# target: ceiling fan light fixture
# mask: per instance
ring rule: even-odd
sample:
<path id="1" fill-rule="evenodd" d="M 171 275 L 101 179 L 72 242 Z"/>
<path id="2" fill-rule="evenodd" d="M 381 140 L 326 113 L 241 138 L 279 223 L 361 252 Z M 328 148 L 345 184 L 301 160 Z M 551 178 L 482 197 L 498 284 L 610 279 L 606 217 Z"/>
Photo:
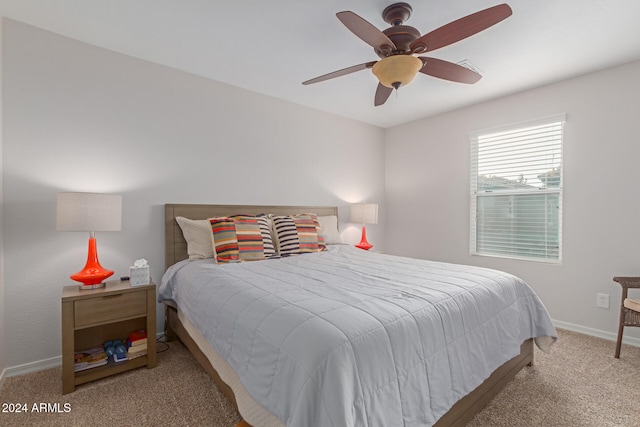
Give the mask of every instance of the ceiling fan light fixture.
<path id="1" fill-rule="evenodd" d="M 401 86 L 404 86 L 411 82 L 417 73 L 423 66 L 422 60 L 410 55 L 396 55 L 384 58 L 375 63 L 372 68 L 372 72 L 383 86 L 396 89 Z"/>

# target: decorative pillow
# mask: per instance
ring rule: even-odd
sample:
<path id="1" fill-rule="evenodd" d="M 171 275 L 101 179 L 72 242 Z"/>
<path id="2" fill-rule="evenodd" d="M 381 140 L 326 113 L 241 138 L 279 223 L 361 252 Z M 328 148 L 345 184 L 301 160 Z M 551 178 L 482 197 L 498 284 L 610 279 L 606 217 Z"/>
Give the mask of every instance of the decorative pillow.
<path id="1" fill-rule="evenodd" d="M 213 244 L 216 254 L 216 261 L 220 263 L 240 262 L 239 249 L 234 220 L 227 217 L 210 218 L 210 244 Z"/>
<path id="2" fill-rule="evenodd" d="M 252 261 L 265 259 L 265 251 L 262 233 L 257 217 L 245 215 L 235 215 L 230 217 L 234 224 L 239 256 L 242 261 Z"/>
<path id="3" fill-rule="evenodd" d="M 310 214 L 303 214 L 310 216 L 314 222 L 316 229 L 318 243 L 318 247 L 319 251 L 326 251 L 326 243 L 325 238 L 322 232 L 322 228 L 319 222 L 318 217 L 317 215 L 313 213 L 308 213 Z M 300 215 L 297 215 L 293 217 L 296 217 Z"/>
<path id="4" fill-rule="evenodd" d="M 180 227 L 187 244 L 187 252 L 189 256 L 189 259 L 202 259 L 215 258 L 215 254 L 213 248 L 211 240 L 211 225 L 209 220 L 193 220 L 178 216 L 176 220 Z"/>
<path id="5" fill-rule="evenodd" d="M 326 244 L 342 244 L 341 236 L 338 230 L 338 225 L 337 216 L 333 215 L 328 216 L 318 216 L 317 219 L 321 228 L 321 232 L 324 238 Z"/>
<path id="6" fill-rule="evenodd" d="M 274 247 L 271 235 L 271 221 L 265 216 L 234 215 L 227 217 L 210 218 L 210 230 L 211 240 L 217 254 L 216 259 L 218 263 L 224 263 L 261 260 L 268 258 L 276 257 L 277 253 Z"/>
<path id="7" fill-rule="evenodd" d="M 271 216 L 273 223 L 278 250 L 281 256 L 285 256 L 304 253 L 315 252 L 320 250 L 318 246 L 317 222 L 309 215 L 284 216 L 275 215 Z"/>
<path id="8" fill-rule="evenodd" d="M 277 252 L 274 245 L 272 235 L 272 220 L 266 215 L 263 214 L 256 216 L 262 237 L 262 240 L 264 248 L 264 256 L 267 258 L 273 258 L 278 256 Z"/>

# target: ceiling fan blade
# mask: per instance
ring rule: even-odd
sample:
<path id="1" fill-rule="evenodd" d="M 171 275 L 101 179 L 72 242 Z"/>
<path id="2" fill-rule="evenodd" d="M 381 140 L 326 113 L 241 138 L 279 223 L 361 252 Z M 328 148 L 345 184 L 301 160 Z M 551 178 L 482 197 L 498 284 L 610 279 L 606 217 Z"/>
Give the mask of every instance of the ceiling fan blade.
<path id="1" fill-rule="evenodd" d="M 378 61 L 372 61 L 365 63 L 356 65 L 339 70 L 305 81 L 301 83 L 304 85 L 307 85 L 346 75 L 354 72 L 373 67 L 373 65 Z"/>
<path id="2" fill-rule="evenodd" d="M 336 14 L 338 18 L 348 29 L 365 42 L 371 46 L 377 51 L 389 53 L 396 48 L 395 44 L 381 31 L 373 25 L 356 14 L 350 11 L 344 11 Z"/>
<path id="3" fill-rule="evenodd" d="M 426 34 L 412 42 L 410 49 L 415 53 L 422 53 L 435 50 L 459 41 L 484 30 L 498 23 L 512 15 L 512 10 L 506 3 L 488 8 L 459 19 L 436 29 Z"/>
<path id="4" fill-rule="evenodd" d="M 380 83 L 379 83 L 375 93 L 374 106 L 379 106 L 384 104 L 389 97 L 393 90 L 393 88 L 390 88 L 385 86 Z"/>
<path id="5" fill-rule="evenodd" d="M 424 65 L 420 72 L 434 77 L 460 83 L 473 84 L 480 80 L 483 76 L 467 68 L 460 65 L 439 59 L 428 57 L 418 57 L 423 61 Z"/>

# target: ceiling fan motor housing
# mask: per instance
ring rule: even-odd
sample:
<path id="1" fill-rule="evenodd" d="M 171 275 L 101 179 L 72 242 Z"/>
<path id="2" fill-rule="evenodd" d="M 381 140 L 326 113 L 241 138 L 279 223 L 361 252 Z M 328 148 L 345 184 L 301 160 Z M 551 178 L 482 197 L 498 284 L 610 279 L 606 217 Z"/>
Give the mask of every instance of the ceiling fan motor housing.
<path id="1" fill-rule="evenodd" d="M 412 53 L 410 48 L 410 44 L 421 36 L 420 32 L 414 27 L 402 24 L 411 17 L 412 7 L 406 3 L 395 3 L 385 8 L 382 13 L 383 20 L 392 26 L 382 31 L 394 44 L 396 48 L 395 50 L 379 49 L 375 49 L 377 55 L 382 58 L 392 55 Z"/>
<path id="2" fill-rule="evenodd" d="M 398 25 L 382 31 L 395 45 L 397 49 L 392 52 L 392 54 L 407 54 L 412 53 L 410 46 L 412 42 L 421 36 L 420 32 L 414 27 L 403 25 Z"/>

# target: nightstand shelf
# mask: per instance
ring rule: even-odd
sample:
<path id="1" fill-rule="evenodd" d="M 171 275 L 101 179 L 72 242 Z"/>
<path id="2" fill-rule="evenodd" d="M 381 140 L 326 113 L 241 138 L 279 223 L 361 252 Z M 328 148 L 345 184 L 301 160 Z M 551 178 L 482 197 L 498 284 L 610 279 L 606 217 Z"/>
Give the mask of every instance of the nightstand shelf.
<path id="1" fill-rule="evenodd" d="M 152 368 L 156 366 L 155 324 L 156 320 L 155 305 L 156 293 L 154 284 L 135 287 L 131 287 L 128 281 L 116 281 L 108 281 L 105 288 L 91 290 L 79 290 L 78 285 L 64 287 L 62 297 L 62 344 L 63 374 L 63 394 L 75 391 L 75 386 L 140 367 Z M 74 352 L 102 345 L 105 341 L 126 338 L 131 331 L 144 329 L 148 332 L 147 355 L 118 363 L 110 361 L 105 365 L 77 372 L 74 372 Z"/>

